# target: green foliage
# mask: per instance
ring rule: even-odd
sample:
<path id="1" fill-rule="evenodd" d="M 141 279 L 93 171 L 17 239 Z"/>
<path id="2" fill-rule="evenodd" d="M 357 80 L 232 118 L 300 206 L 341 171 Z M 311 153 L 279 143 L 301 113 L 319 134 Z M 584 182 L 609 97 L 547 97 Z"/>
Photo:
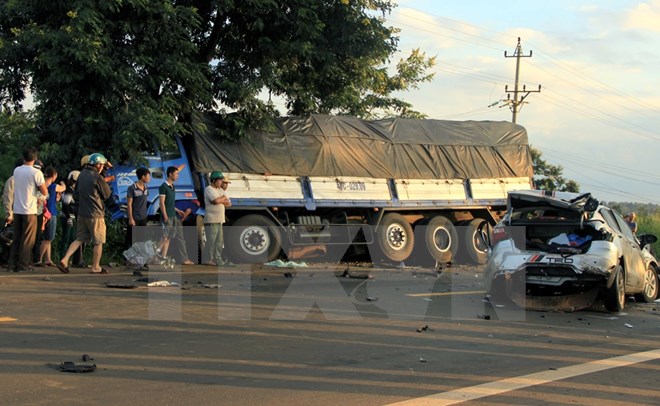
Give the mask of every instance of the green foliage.
<path id="1" fill-rule="evenodd" d="M 384 0 L 329 1 L 305 0 L 247 0 L 243 1 L 213 0 L 109 0 L 103 1 L 81 0 L 50 1 L 23 0 L 0 2 L 0 104 L 14 111 L 21 110 L 28 87 L 36 100 L 35 119 L 42 150 L 51 151 L 56 167 L 65 162 L 77 162 L 84 153 L 102 152 L 113 160 L 136 159 L 140 151 L 155 144 L 168 144 L 174 136 L 191 130 L 187 116 L 194 111 L 218 110 L 220 106 L 234 113 L 234 133 L 239 137 L 243 129 L 277 113 L 271 104 L 260 99 L 264 92 L 285 98 L 289 114 L 330 113 L 372 117 L 380 114 L 419 117 L 410 104 L 392 96 L 392 92 L 405 91 L 433 78 L 425 72 L 436 62 L 418 50 L 398 63 L 396 73 L 390 75 L 386 67 L 398 46 L 397 29 L 385 26 L 384 15 L 392 10 L 394 3 Z"/>
<path id="2" fill-rule="evenodd" d="M 648 213 L 638 214 L 637 220 L 638 226 L 638 235 L 645 234 L 651 234 L 656 236 L 660 238 L 660 213 L 656 212 L 657 213 Z M 652 252 L 657 256 L 660 252 L 660 242 L 656 242 L 652 247 Z"/>
<path id="3" fill-rule="evenodd" d="M 65 161 L 77 161 L 85 152 L 102 151 L 109 155 L 124 158 L 157 141 L 163 142 L 185 129 L 177 119 L 182 113 L 211 106 L 212 98 L 207 89 L 210 85 L 205 74 L 209 69 L 208 65 L 200 63 L 195 58 L 197 50 L 188 37 L 200 24 L 193 7 L 136 0 L 93 2 L 88 0 L 52 2 L 28 0 L 20 2 L 4 2 L 0 22 L 3 45 L 0 49 L 0 89 L 4 105 L 21 106 L 23 91 L 28 82 L 37 103 L 35 113 L 43 149 L 59 149 L 59 154 L 53 156 L 56 165 Z"/>
<path id="4" fill-rule="evenodd" d="M 532 147 L 531 151 L 534 175 L 534 181 L 536 189 L 554 191 L 579 192 L 579 184 L 572 180 L 568 180 L 563 177 L 563 168 L 559 165 L 554 165 L 550 164 L 543 159 L 541 151 Z"/>
<path id="5" fill-rule="evenodd" d="M 113 221 L 106 217 L 106 243 L 103 248 L 104 252 L 102 258 L 102 264 L 108 264 L 113 262 L 124 265 L 125 260 L 123 256 L 126 231 L 126 223 L 123 221 Z"/>
<path id="6" fill-rule="evenodd" d="M 38 137 L 35 130 L 35 124 L 33 114 L 20 112 L 14 113 L 8 110 L 3 110 L 0 114 L 0 191 L 4 180 L 11 176 L 15 167 L 16 160 L 21 158 L 23 147 L 27 145 L 38 146 Z"/>
<path id="7" fill-rule="evenodd" d="M 660 238 L 660 206 L 655 204 L 627 202 L 602 202 L 619 213 L 625 215 L 631 212 L 635 212 L 637 216 L 638 230 L 636 235 L 647 234 L 652 234 Z M 653 250 L 652 252 L 656 254 L 660 253 L 660 241 L 652 245 Z"/>

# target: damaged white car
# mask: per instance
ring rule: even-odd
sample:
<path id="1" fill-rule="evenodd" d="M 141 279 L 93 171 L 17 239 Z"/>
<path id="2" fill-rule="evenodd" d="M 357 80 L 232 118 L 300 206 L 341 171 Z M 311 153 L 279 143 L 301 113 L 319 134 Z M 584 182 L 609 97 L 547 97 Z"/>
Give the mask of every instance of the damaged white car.
<path id="1" fill-rule="evenodd" d="M 645 302 L 652 302 L 658 295 L 658 263 L 649 250 L 651 245 L 657 241 L 657 237 L 652 235 L 635 236 L 619 213 L 601 204 L 589 194 L 566 193 L 546 194 L 542 191 L 509 192 L 508 201 L 508 210 L 504 218 L 493 229 L 489 241 L 490 250 L 485 272 L 485 283 L 487 292 L 493 299 L 506 298 L 527 309 L 548 310 L 554 309 L 575 310 L 589 306 L 600 296 L 607 310 L 614 312 L 620 311 L 624 308 L 627 296 L 632 295 Z"/>

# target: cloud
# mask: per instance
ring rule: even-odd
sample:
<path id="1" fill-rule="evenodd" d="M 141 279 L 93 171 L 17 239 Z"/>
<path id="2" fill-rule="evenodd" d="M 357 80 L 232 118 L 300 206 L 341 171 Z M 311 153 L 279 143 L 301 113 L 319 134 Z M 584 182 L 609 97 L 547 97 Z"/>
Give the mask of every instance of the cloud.
<path id="1" fill-rule="evenodd" d="M 405 33 L 414 32 L 419 42 L 423 49 L 433 48 L 444 49 L 455 46 L 455 40 L 440 28 L 436 20 L 436 17 L 412 8 L 403 7 L 396 10 L 388 21 L 398 27 Z"/>
<path id="2" fill-rule="evenodd" d="M 641 3 L 628 11 L 624 19 L 622 26 L 623 30 L 639 30 L 655 32 L 660 32 L 660 24 L 657 22 L 660 21 L 660 0 L 652 0 L 645 3 Z"/>

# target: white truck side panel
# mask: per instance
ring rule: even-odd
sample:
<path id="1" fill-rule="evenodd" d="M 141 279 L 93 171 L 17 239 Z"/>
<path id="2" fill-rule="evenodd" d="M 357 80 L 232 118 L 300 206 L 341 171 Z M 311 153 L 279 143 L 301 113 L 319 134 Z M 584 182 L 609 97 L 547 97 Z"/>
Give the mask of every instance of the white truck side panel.
<path id="1" fill-rule="evenodd" d="M 458 179 L 448 179 L 444 180 L 432 179 L 399 179 L 395 181 L 400 201 L 414 201 L 418 200 L 422 201 L 439 200 L 466 200 L 466 195 L 465 188 L 462 180 Z"/>
<path id="2" fill-rule="evenodd" d="M 313 195 L 315 200 L 365 200 L 370 201 L 372 200 L 387 201 L 391 200 L 387 179 L 354 177 L 310 177 L 310 181 Z"/>
<path id="3" fill-rule="evenodd" d="M 470 179 L 472 193 L 472 197 L 476 200 L 485 199 L 507 199 L 507 192 L 513 190 L 525 190 L 531 188 L 530 182 L 530 178 L 522 177 L 524 178 L 510 178 L 488 179 Z"/>
<path id="4" fill-rule="evenodd" d="M 231 183 L 228 190 L 228 194 L 230 198 L 277 199 L 304 199 L 301 184 L 298 178 L 294 176 L 288 176 L 270 175 L 272 176 L 238 173 L 225 173 L 230 179 Z"/>

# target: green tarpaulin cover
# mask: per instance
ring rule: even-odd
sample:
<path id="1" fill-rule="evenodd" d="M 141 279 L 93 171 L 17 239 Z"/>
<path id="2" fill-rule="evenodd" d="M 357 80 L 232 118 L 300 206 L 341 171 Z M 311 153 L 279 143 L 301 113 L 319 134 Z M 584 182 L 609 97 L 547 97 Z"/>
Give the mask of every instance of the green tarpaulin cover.
<path id="1" fill-rule="evenodd" d="M 195 132 L 191 155 L 195 169 L 200 172 L 220 171 L 262 174 L 304 176 L 346 176 L 401 179 L 465 179 L 519 177 L 532 177 L 532 163 L 526 130 L 521 126 L 508 122 L 480 121 L 454 121 L 399 118 L 369 121 L 347 116 L 313 115 L 306 117 L 286 117 L 275 120 L 275 130 L 269 131 L 249 130 L 246 138 L 240 142 L 221 142 L 215 129 L 221 118 L 216 115 L 205 115 L 195 118 L 205 124 L 206 130 Z"/>

